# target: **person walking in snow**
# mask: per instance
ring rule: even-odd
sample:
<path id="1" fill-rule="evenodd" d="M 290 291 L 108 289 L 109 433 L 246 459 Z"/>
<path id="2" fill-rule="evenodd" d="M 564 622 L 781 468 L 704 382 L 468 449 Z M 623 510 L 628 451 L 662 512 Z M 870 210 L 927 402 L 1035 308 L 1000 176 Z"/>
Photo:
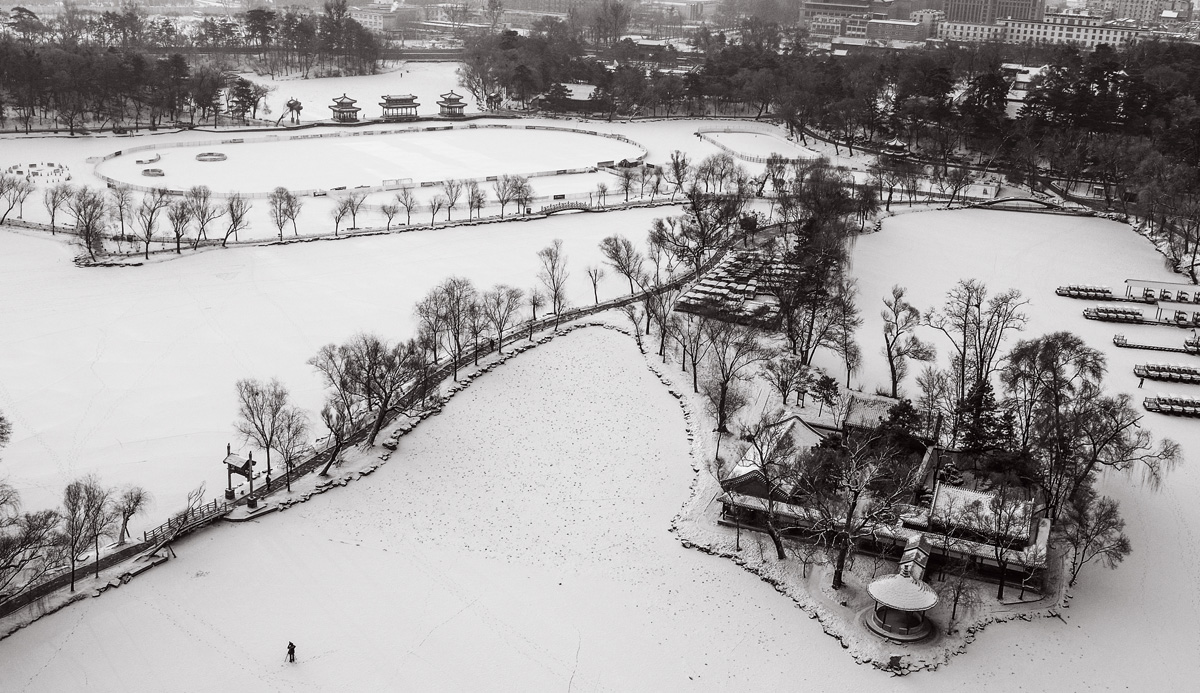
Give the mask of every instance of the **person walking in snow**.
<path id="1" fill-rule="evenodd" d="M 287 661 L 294 663 L 295 661 L 295 646 L 293 642 L 289 642 L 287 646 Z"/>

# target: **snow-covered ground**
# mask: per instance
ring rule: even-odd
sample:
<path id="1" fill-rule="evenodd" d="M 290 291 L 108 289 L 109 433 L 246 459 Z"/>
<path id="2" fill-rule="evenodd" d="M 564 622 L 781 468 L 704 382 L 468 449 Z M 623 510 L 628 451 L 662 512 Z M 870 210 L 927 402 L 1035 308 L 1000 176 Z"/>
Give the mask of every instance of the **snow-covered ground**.
<path id="1" fill-rule="evenodd" d="M 15 427 L 0 472 L 18 486 L 29 508 L 55 505 L 66 480 L 95 470 L 107 484 L 140 483 L 154 493 L 159 504 L 143 521 L 156 525 L 182 504 L 187 491 L 205 480 L 211 493 L 225 486 L 222 460 L 226 442 L 238 443 L 233 430 L 235 380 L 278 376 L 313 415 L 321 408 L 321 385 L 306 362 L 322 344 L 345 341 L 358 331 L 373 331 L 395 340 L 415 336 L 412 306 L 434 285 L 450 275 L 467 276 L 483 289 L 502 282 L 528 289 L 537 285 L 537 250 L 562 237 L 570 274 L 567 287 L 572 305 L 591 304 L 593 290 L 583 268 L 601 264 L 598 241 L 619 230 L 640 241 L 654 218 L 676 212 L 671 207 L 593 215 L 566 215 L 530 223 L 519 222 L 325 242 L 207 252 L 141 268 L 80 270 L 72 265 L 73 249 L 45 238 L 6 230 L 0 236 L 0 323 L 10 326 L 0 332 L 0 407 Z M 626 292 L 624 279 L 611 275 L 600 284 L 601 300 Z"/>
<path id="2" fill-rule="evenodd" d="M 267 142 L 248 134 L 246 143 L 164 148 L 130 153 L 109 160 L 97 166 L 97 173 L 128 184 L 183 190 L 195 185 L 207 185 L 216 192 L 268 193 L 274 186 L 303 190 L 382 185 L 387 181 L 403 180 L 415 185 L 454 178 L 480 178 L 505 174 L 522 174 L 593 167 L 599 162 L 638 158 L 643 153 L 637 146 L 615 139 L 582 133 L 525 129 L 522 124 L 498 123 L 502 128 L 472 128 L 464 124 L 451 130 L 405 132 L 396 127 L 376 129 L 302 135 L 305 139 L 284 138 Z M 201 162 L 197 155 L 216 151 L 229 157 L 225 161 Z M 141 172 L 151 166 L 165 174 L 156 178 L 144 177 Z M 136 163 L 157 154 L 161 158 L 150 165 Z"/>
<path id="3" fill-rule="evenodd" d="M 608 330 L 592 328 L 553 340 L 486 375 L 401 441 L 390 461 L 368 478 L 252 523 L 215 528 L 176 545 L 177 557 L 116 591 L 74 605 L 1 642 L 0 689 L 7 691 L 138 690 L 232 690 L 610 691 L 852 689 L 879 682 L 879 673 L 851 665 L 837 644 L 766 584 L 721 559 L 684 549 L 667 529 L 687 494 L 693 474 L 680 407 L 645 367 L 632 339 Z M 297 664 L 282 662 L 287 641 L 298 644 Z"/>
<path id="4" fill-rule="evenodd" d="M 216 529 L 184 542 L 176 559 L 102 599 L 84 601 L 1 642 L 0 690 L 145 690 L 173 681 L 194 691 L 248 684 L 263 689 L 511 689 L 756 690 L 771 686 L 904 690 L 1187 689 L 1200 656 L 1200 600 L 1193 586 L 1200 577 L 1200 471 L 1188 461 L 1155 494 L 1124 478 L 1107 479 L 1103 491 L 1120 499 L 1135 551 L 1117 571 L 1086 569 L 1065 617 L 989 628 L 965 654 L 940 671 L 896 680 L 855 664 L 782 596 L 725 560 L 683 550 L 665 531 L 692 478 L 678 409 L 622 336 L 579 332 L 523 356 L 484 378 L 403 441 L 399 454 L 370 479 L 249 525 Z M 583 266 L 599 262 L 598 239 L 617 231 L 640 240 L 659 209 L 212 253 L 135 269 L 75 270 L 68 246 L 6 229 L 0 239 L 0 407 L 15 425 L 0 473 L 18 484 L 29 508 L 54 505 L 66 479 L 96 470 L 107 484 L 141 482 L 159 501 L 145 521 L 156 525 L 202 479 L 213 493 L 224 485 L 223 444 L 233 440 L 233 382 L 240 377 L 280 377 L 311 412 L 320 402 L 319 384 L 304 362 L 319 346 L 368 329 L 396 339 L 412 335 L 411 303 L 449 274 L 464 274 L 483 287 L 501 280 L 529 288 L 536 280 L 535 251 L 560 236 L 570 257 L 572 302 L 591 302 Z M 983 279 L 994 292 L 1016 286 L 1031 299 L 1029 337 L 1060 328 L 1074 331 L 1108 355 L 1112 389 L 1140 395 L 1132 364 L 1162 358 L 1110 346 L 1114 331 L 1140 341 L 1178 345 L 1188 333 L 1177 329 L 1107 325 L 1082 319 L 1083 302 L 1054 296 L 1059 283 L 1120 284 L 1126 278 L 1175 280 L 1148 242 L 1112 221 L 1008 212 L 963 211 L 903 214 L 856 242 L 853 267 L 866 323 L 858 335 L 867 359 L 855 382 L 869 390 L 887 382 L 879 347 L 881 298 L 898 282 L 920 309 L 930 308 L 959 277 Z M 136 142 L 211 140 L 211 132 L 138 139 L 0 139 L 0 168 L 17 161 L 63 161 L 76 171 L 76 182 L 99 183 L 84 160 Z M 654 163 L 683 148 L 696 161 L 720 149 L 693 136 L 698 121 L 578 124 L 644 142 Z M 1157 435 L 1175 437 L 1194 460 L 1196 421 L 1148 415 L 1145 422 Z M 358 81 L 295 81 L 296 86 L 334 95 Z M 355 78 L 380 93 L 410 91 L 384 77 Z M 300 665 L 282 668 L 282 646 L 289 638 L 300 645 Z M 299 223 L 332 226 L 314 199 Z M 274 235 L 259 204 L 253 236 Z M 600 298 L 621 294 L 623 279 L 607 278 Z M 24 217 L 45 220 L 34 196 Z"/>
<path id="5" fill-rule="evenodd" d="M 728 147 L 739 154 L 756 157 L 768 157 L 773 154 L 778 154 L 786 159 L 805 158 L 816 158 L 820 155 L 813 150 L 799 145 L 780 136 L 751 132 L 706 132 L 706 136 Z"/>

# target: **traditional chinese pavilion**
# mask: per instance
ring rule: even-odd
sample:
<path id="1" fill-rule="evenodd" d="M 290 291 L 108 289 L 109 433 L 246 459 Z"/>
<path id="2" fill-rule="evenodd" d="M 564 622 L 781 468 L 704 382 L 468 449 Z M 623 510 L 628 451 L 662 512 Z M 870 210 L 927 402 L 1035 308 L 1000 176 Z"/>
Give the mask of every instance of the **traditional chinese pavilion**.
<path id="1" fill-rule="evenodd" d="M 335 122 L 358 122 L 358 112 L 362 109 L 353 105 L 357 102 L 344 94 L 340 97 L 333 98 L 334 104 L 330 106 L 332 112 L 332 117 Z"/>
<path id="2" fill-rule="evenodd" d="M 410 94 L 402 95 L 383 95 L 383 101 L 379 104 L 383 110 L 382 116 L 384 120 L 392 121 L 413 119 L 417 117 L 417 109 L 420 104 L 414 100 L 417 96 Z"/>
<path id="3" fill-rule="evenodd" d="M 867 592 L 877 603 L 866 624 L 875 632 L 894 641 L 910 642 L 922 639 L 930 635 L 934 629 L 924 614 L 938 603 L 938 594 L 923 580 L 931 546 L 923 535 L 917 534 L 910 538 L 906 545 L 898 573 L 878 579 L 868 585 Z"/>
<path id="4" fill-rule="evenodd" d="M 447 117 L 463 117 L 465 105 L 462 101 L 462 97 L 452 91 L 441 95 L 441 100 L 437 102 L 440 108 L 440 115 Z"/>

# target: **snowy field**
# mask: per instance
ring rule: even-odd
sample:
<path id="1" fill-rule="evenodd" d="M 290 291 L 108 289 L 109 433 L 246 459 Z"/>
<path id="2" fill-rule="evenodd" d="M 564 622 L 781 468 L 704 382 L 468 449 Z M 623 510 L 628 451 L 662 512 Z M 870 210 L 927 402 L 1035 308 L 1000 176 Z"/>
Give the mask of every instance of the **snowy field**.
<path id="1" fill-rule="evenodd" d="M 540 347 L 482 379 L 402 442 L 399 456 L 369 479 L 256 523 L 213 530 L 183 543 L 176 559 L 104 598 L 84 601 L 0 643 L 0 691 L 157 690 L 170 680 L 187 690 L 222 690 L 240 684 L 267 690 L 754 690 L 807 685 L 818 690 L 1188 690 L 1199 658 L 1200 474 L 1194 421 L 1146 415 L 1151 431 L 1181 441 L 1187 461 L 1156 494 L 1124 478 L 1107 479 L 1103 491 L 1121 500 L 1134 552 L 1117 571 L 1085 569 L 1065 618 L 990 627 L 968 651 L 941 671 L 896 679 L 853 663 L 821 629 L 770 588 L 728 562 L 683 549 L 666 531 L 692 479 L 678 406 L 646 371 L 627 338 L 595 329 Z M 279 376 L 310 412 L 320 404 L 319 384 L 304 361 L 320 346 L 368 329 L 397 340 L 412 335 L 411 305 L 449 274 L 463 274 L 485 288 L 498 281 L 534 286 L 537 250 L 561 236 L 569 256 L 571 302 L 591 302 L 584 266 L 599 263 L 598 240 L 616 231 L 640 241 L 653 218 L 673 213 L 664 208 L 289 246 L 212 252 L 136 269 L 78 271 L 69 262 L 78 250 L 41 237 L 0 231 L 0 407 L 15 425 L 0 471 L 19 487 L 30 509 L 55 504 L 67 479 L 95 470 L 107 484 L 141 483 L 157 496 L 145 524 L 158 524 L 202 480 L 214 496 L 225 481 L 219 461 L 233 434 L 234 380 Z M 919 309 L 933 307 L 958 278 L 978 278 L 994 292 L 1015 286 L 1031 299 L 1028 338 L 1059 328 L 1074 331 L 1109 356 L 1109 388 L 1141 396 L 1131 366 L 1163 358 L 1110 346 L 1115 331 L 1139 341 L 1178 346 L 1188 333 L 1178 329 L 1104 324 L 1082 319 L 1083 302 L 1054 296 L 1056 285 L 1074 283 L 1120 285 L 1125 278 L 1175 280 L 1151 245 L 1120 224 L 1100 220 L 991 211 L 909 213 L 886 221 L 883 232 L 858 238 L 852 261 L 866 323 L 858 335 L 866 358 L 855 384 L 867 390 L 886 385 L 886 365 L 880 355 L 880 299 L 898 282 Z M 63 161 L 76 172 L 76 183 L 99 184 L 84 160 L 135 143 L 208 140 L 212 132 L 135 139 L 0 139 L 0 168 L 17 161 Z M 292 95 L 322 103 L 343 92 L 395 93 L 423 79 L 434 96 L 453 85 L 452 66 L 438 63 L 403 75 L 292 82 Z M 694 136 L 697 121 L 592 123 L 542 121 L 620 133 L 646 145 L 656 164 L 681 148 L 696 162 L 720 149 Z M 315 198 L 300 219 L 302 233 L 333 225 Z M 274 236 L 260 203 L 248 238 Z M 282 647 L 290 638 L 301 646 L 298 666 L 282 667 Z M 24 218 L 45 222 L 38 192 L 25 207 Z M 601 300 L 625 292 L 622 278 L 602 282 Z M 926 333 L 944 360 L 948 344 Z M 1187 386 L 1162 386 L 1165 391 L 1193 395 Z M 862 168 L 864 161 L 842 157 L 834 162 Z"/>
<path id="2" fill-rule="evenodd" d="M 1 642 L 0 691 L 159 690 L 168 680 L 172 690 L 367 691 L 690 691 L 848 689 L 881 681 L 880 673 L 851 664 L 837 644 L 766 584 L 722 559 L 683 548 L 667 529 L 687 494 L 693 474 L 680 406 L 647 370 L 630 337 L 593 327 L 555 340 L 517 358 L 472 385 L 402 441 L 392 460 L 368 478 L 247 525 L 220 526 L 176 545 L 178 557 L 114 592 L 74 605 Z M 296 665 L 281 661 L 288 640 L 299 646 Z"/>
<path id="3" fill-rule="evenodd" d="M 513 127 L 472 129 L 464 125 L 451 130 L 408 132 L 387 132 L 356 130 L 319 138 L 142 150 L 116 157 L 96 166 L 99 174 L 126 183 L 180 190 L 203 184 L 218 192 L 266 193 L 277 186 L 300 190 L 383 185 L 386 180 L 399 180 L 417 184 L 456 178 L 480 178 L 505 174 L 524 174 L 595 166 L 598 162 L 635 159 L 643 154 L 639 147 L 618 140 L 583 133 L 524 129 L 523 125 Z M 214 151 L 227 155 L 226 161 L 200 162 L 197 155 Z M 163 171 L 165 176 L 152 178 L 141 175 L 143 170 L 152 167 Z M 137 160 L 147 160 L 158 154 L 162 158 L 152 164 L 137 164 Z"/>
<path id="4" fill-rule="evenodd" d="M 321 404 L 320 384 L 306 362 L 322 344 L 345 341 L 358 331 L 374 331 L 394 340 L 415 336 L 412 306 L 435 284 L 456 273 L 486 289 L 499 281 L 527 289 L 537 284 L 537 250 L 562 237 L 571 275 L 567 285 L 572 305 L 591 304 L 593 290 L 583 268 L 600 263 L 599 240 L 619 229 L 640 240 L 654 218 L 678 212 L 666 207 L 598 215 L 566 215 L 531 223 L 521 222 L 327 242 L 209 252 L 134 269 L 79 270 L 70 262 L 75 252 L 66 245 L 5 230 L 0 238 L 0 322 L 12 327 L 0 332 L 0 409 L 12 420 L 14 431 L 0 470 L 19 488 L 28 507 L 56 505 L 64 483 L 73 477 L 95 471 L 109 484 L 137 482 L 154 492 L 158 504 L 143 521 L 156 525 L 183 503 L 187 491 L 204 480 L 213 494 L 226 485 L 221 461 L 227 441 L 238 445 L 233 429 L 235 380 L 245 377 L 279 377 L 314 416 Z M 601 300 L 626 292 L 624 278 L 608 276 L 600 286 Z"/>
<path id="5" fill-rule="evenodd" d="M 773 154 L 778 154 L 786 159 L 809 158 L 816 158 L 821 155 L 811 149 L 801 146 L 782 137 L 750 132 L 705 132 L 706 136 L 728 147 L 739 154 L 756 157 L 768 157 Z"/>

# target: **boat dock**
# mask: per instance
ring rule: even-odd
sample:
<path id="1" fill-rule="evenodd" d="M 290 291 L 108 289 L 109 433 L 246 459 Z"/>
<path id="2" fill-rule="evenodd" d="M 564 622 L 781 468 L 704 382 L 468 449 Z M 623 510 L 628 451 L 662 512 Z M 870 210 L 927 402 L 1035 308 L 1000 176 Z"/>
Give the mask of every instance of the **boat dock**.
<path id="1" fill-rule="evenodd" d="M 1113 336 L 1113 343 L 1116 347 L 1175 353 L 1181 353 L 1200 356 L 1200 340 L 1194 337 L 1187 339 L 1182 347 L 1173 347 L 1158 345 L 1142 344 L 1130 342 L 1123 334 L 1118 334 Z"/>
<path id="2" fill-rule="evenodd" d="M 1200 367 L 1182 365 L 1149 363 L 1134 366 L 1134 374 L 1140 378 L 1161 381 L 1174 382 L 1184 384 L 1200 384 Z"/>
<path id="3" fill-rule="evenodd" d="M 1200 417 L 1200 400 L 1199 398 L 1160 394 L 1154 397 L 1148 397 L 1143 400 L 1143 407 L 1148 411 L 1164 414 L 1191 417 Z"/>

